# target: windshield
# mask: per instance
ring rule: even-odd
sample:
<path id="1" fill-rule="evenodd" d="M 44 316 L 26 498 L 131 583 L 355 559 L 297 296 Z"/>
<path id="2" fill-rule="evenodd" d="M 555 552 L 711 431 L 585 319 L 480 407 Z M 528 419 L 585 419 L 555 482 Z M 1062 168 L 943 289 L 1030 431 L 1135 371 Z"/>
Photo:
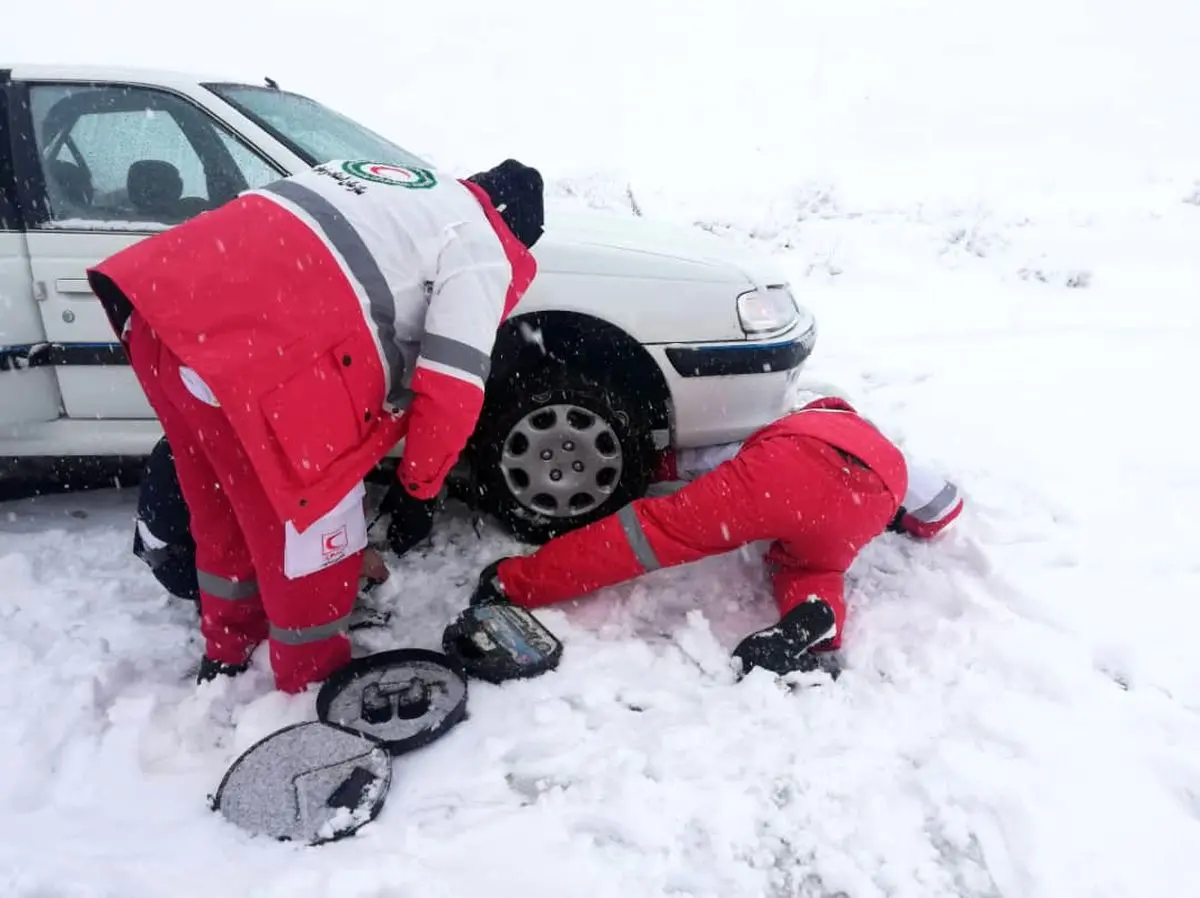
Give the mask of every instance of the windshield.
<path id="1" fill-rule="evenodd" d="M 263 128 L 311 165 L 337 160 L 365 159 L 401 165 L 429 168 L 433 166 L 349 118 L 309 98 L 273 88 L 236 84 L 206 84 L 205 86 Z"/>

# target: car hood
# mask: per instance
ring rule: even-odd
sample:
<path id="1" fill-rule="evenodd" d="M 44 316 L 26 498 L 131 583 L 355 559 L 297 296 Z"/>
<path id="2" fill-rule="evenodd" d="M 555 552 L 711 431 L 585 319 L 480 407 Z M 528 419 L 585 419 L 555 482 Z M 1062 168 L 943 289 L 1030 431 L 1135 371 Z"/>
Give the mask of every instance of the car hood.
<path id="1" fill-rule="evenodd" d="M 596 273 L 651 277 L 656 276 L 729 283 L 768 285 L 786 283 L 786 276 L 769 256 L 738 245 L 697 228 L 659 222 L 625 213 L 580 209 L 575 206 L 547 200 L 545 232 L 533 249 L 542 270 L 573 274 Z"/>

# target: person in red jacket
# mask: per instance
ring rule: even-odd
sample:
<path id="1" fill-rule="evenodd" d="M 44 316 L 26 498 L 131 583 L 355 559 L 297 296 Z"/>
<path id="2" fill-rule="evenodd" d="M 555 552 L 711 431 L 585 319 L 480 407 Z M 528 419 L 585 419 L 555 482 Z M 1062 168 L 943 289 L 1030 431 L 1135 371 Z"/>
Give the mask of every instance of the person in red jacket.
<path id="1" fill-rule="evenodd" d="M 543 182 L 537 170 L 511 160 L 461 181 L 424 168 L 365 161 L 334 161 L 248 192 L 171 230 L 133 245 L 88 270 L 89 284 L 100 299 L 171 445 L 196 547 L 196 563 L 205 651 L 199 679 L 244 671 L 256 646 L 269 639 L 271 665 L 280 690 L 298 693 L 351 659 L 347 628 L 367 542 L 363 478 L 403 438 L 405 447 L 384 507 L 400 518 L 412 504 L 432 502 L 477 423 L 496 332 L 537 274 L 532 248 L 543 229 Z"/>
<path id="2" fill-rule="evenodd" d="M 598 522 L 553 539 L 528 556 L 503 558 L 485 568 L 470 603 L 509 602 L 531 609 L 578 597 L 657 569 L 687 563 L 762 540 L 772 541 L 767 554 L 780 621 L 743 639 L 733 653 L 745 671 L 758 666 L 779 674 L 825 667 L 836 673 L 830 652 L 840 648 L 846 615 L 844 574 L 866 544 L 889 528 L 925 540 L 940 534 L 960 513 L 964 505 L 955 485 L 910 462 L 898 448 L 842 398 L 822 395 L 738 443 L 668 454 L 662 479 L 691 481 L 671 495 L 640 499 Z"/>

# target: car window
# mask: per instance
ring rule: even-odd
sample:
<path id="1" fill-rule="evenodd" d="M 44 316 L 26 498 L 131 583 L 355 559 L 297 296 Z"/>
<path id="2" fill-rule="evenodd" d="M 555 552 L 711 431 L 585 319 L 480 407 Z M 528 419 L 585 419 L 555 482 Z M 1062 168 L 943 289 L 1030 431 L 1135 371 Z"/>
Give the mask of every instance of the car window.
<path id="1" fill-rule="evenodd" d="M 226 149 L 230 154 L 238 168 L 244 176 L 249 188 L 260 187 L 280 178 L 280 173 L 272 167 L 261 157 L 244 144 L 238 141 L 230 134 L 221 128 L 218 132 L 220 138 Z"/>
<path id="2" fill-rule="evenodd" d="M 177 123 L 168 113 L 155 109 L 123 111 L 87 113 L 79 117 L 67 133 L 74 150 L 90 172 L 92 186 L 97 195 L 108 198 L 121 196 L 126 191 L 131 169 L 138 161 L 159 160 L 169 164 L 180 177 L 182 196 L 208 196 L 200 157 Z"/>
<path id="3" fill-rule="evenodd" d="M 47 215 L 40 227 L 118 230 L 158 229 L 181 222 L 234 198 L 242 190 L 263 185 L 279 177 L 277 170 L 204 111 L 187 100 L 164 91 L 135 86 L 38 84 L 31 87 L 31 109 L 46 192 Z"/>
<path id="4" fill-rule="evenodd" d="M 367 159 L 400 165 L 433 168 L 430 164 L 351 119 L 305 96 L 276 89 L 249 85 L 213 83 L 204 85 L 295 152 L 308 163 L 314 165 L 334 160 Z"/>

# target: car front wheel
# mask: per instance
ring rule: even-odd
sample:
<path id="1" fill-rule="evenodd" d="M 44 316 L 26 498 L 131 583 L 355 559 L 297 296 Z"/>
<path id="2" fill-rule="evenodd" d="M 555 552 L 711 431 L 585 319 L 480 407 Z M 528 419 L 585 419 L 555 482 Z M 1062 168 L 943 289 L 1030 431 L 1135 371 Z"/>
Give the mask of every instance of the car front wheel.
<path id="1" fill-rule="evenodd" d="M 498 517 L 517 537 L 536 544 L 604 517 L 645 494 L 656 462 L 649 422 L 627 395 L 581 373 L 541 370 L 516 373 L 488 397 L 475 438 L 475 478 L 481 507 Z"/>

